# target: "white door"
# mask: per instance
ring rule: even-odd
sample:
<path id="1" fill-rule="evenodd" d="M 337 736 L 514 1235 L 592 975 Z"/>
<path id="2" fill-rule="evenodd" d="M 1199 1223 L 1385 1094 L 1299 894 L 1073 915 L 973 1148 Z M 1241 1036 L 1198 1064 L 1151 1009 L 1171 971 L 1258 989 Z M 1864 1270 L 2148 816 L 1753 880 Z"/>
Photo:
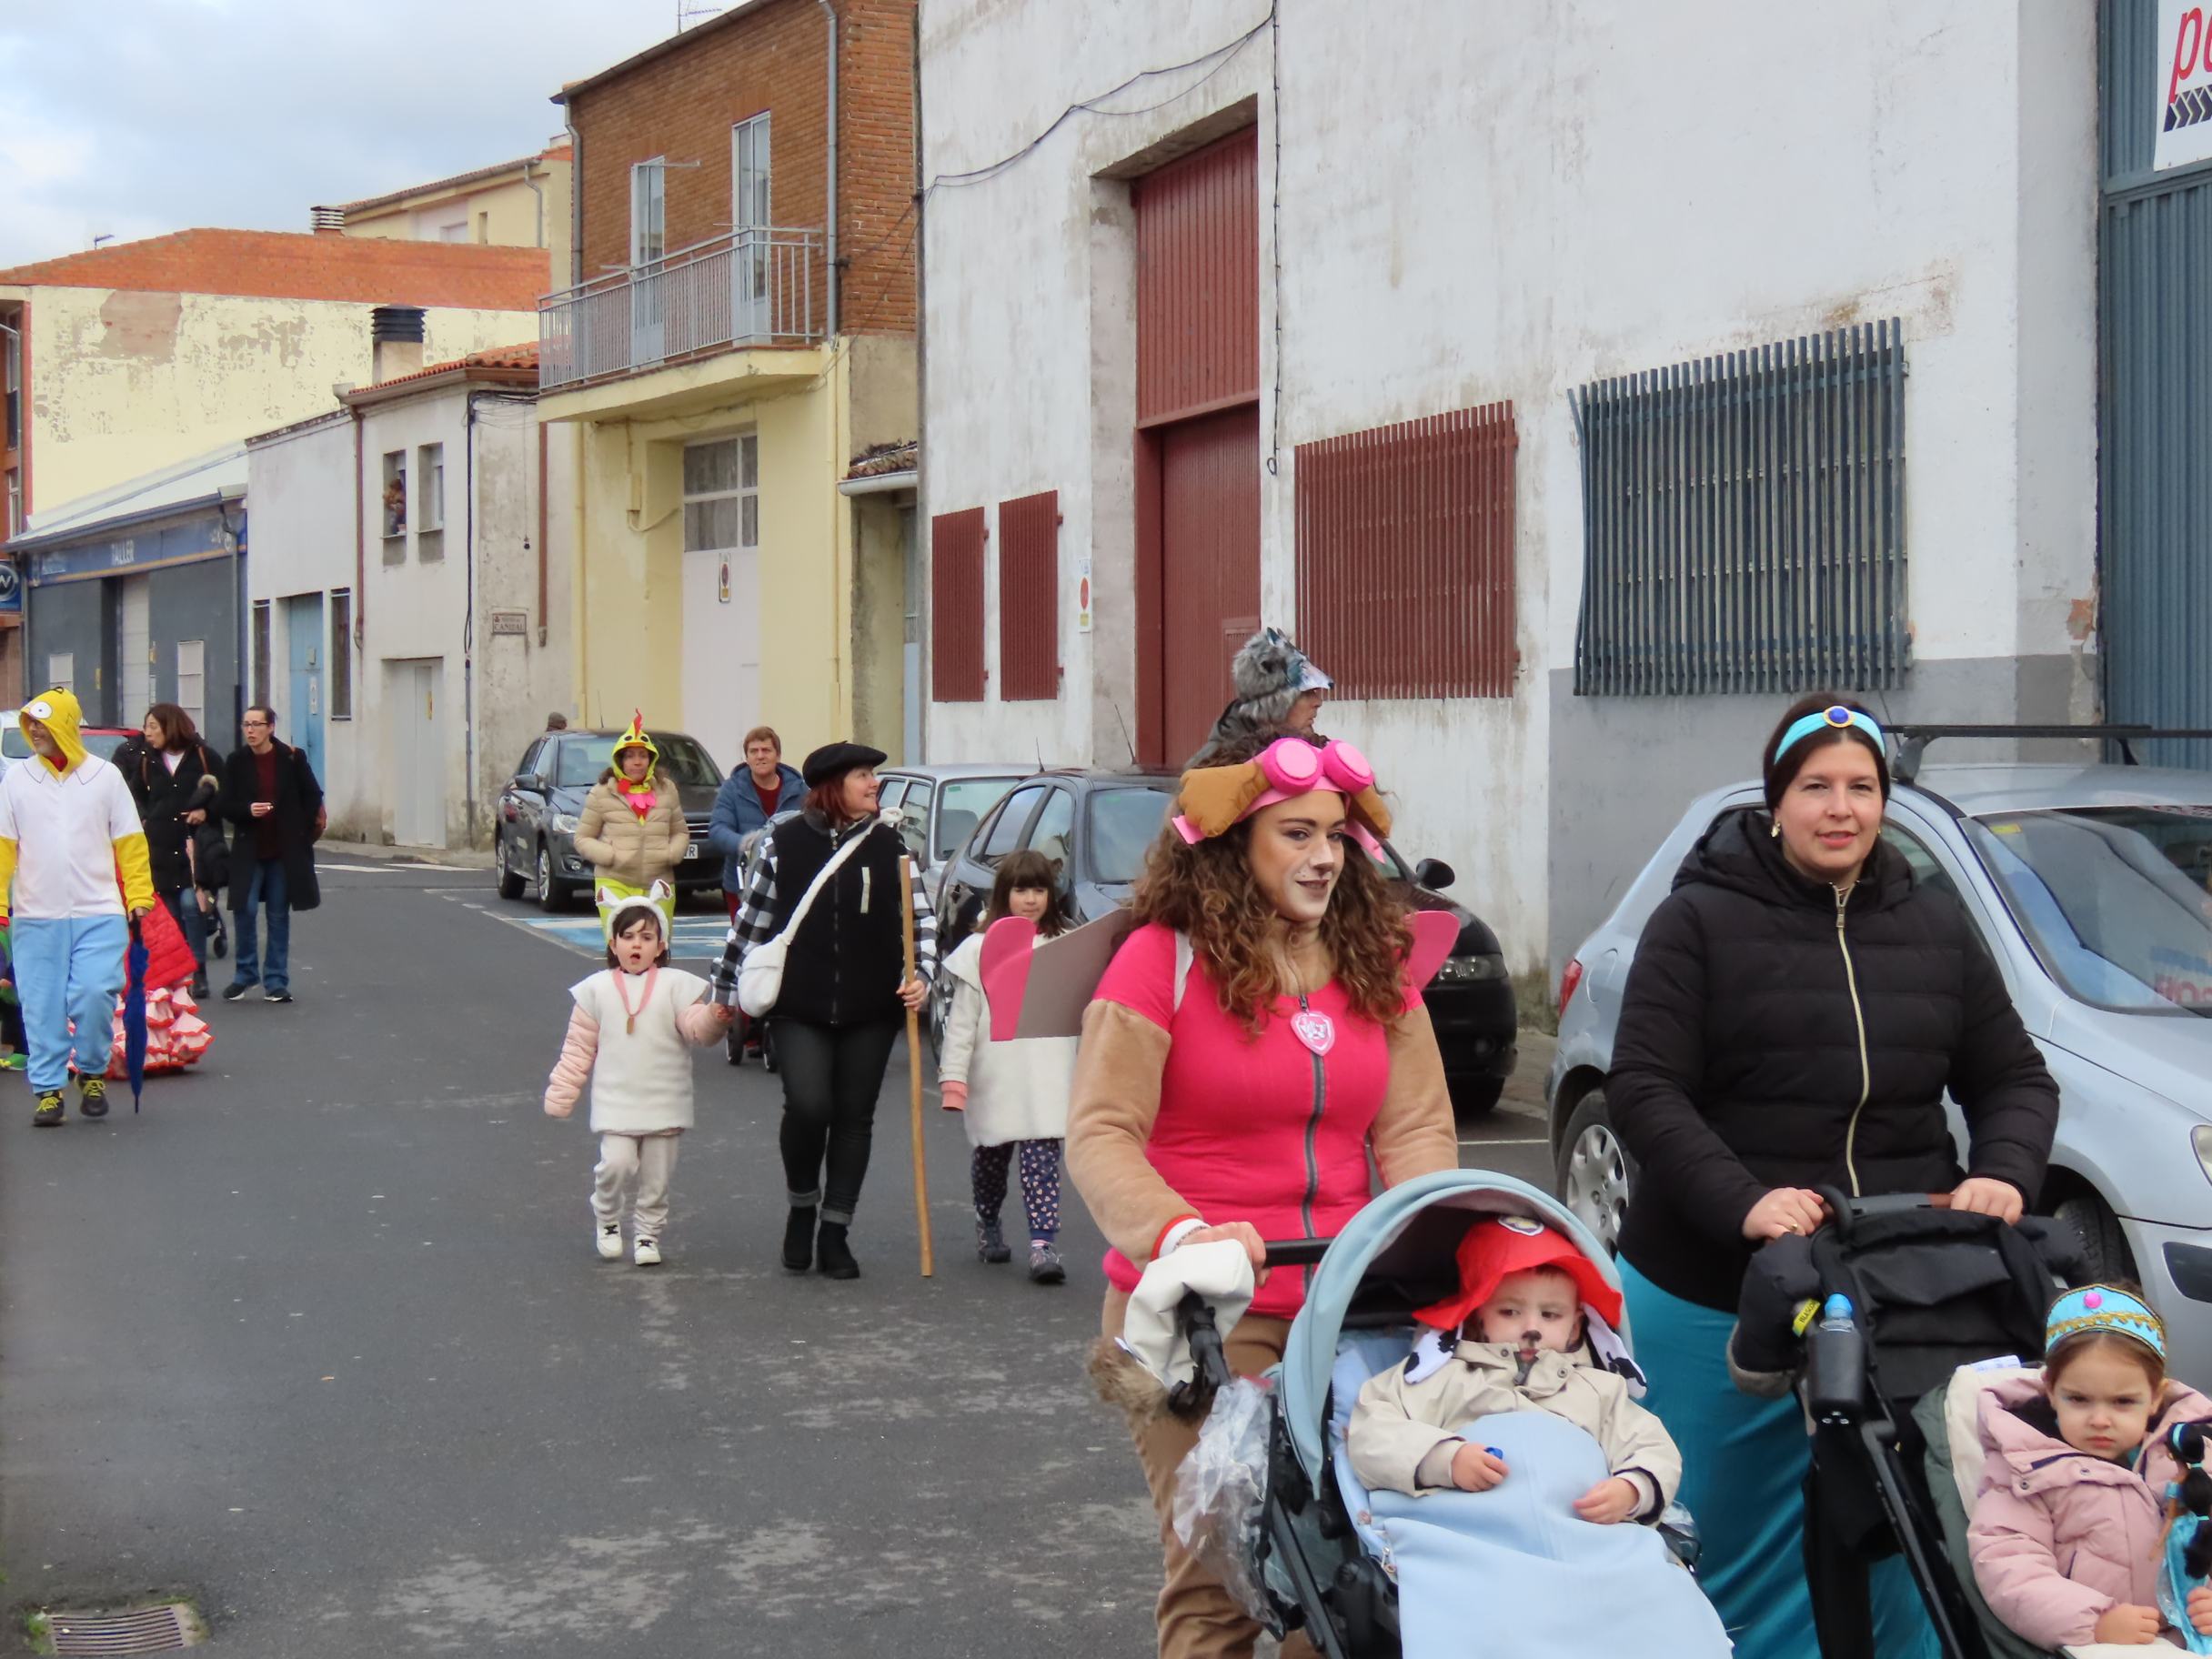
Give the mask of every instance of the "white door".
<path id="1" fill-rule="evenodd" d="M 770 338 L 775 331 L 769 297 L 769 229 L 771 219 L 769 116 L 764 112 L 732 127 L 733 231 L 732 277 L 733 339 Z"/>
<path id="2" fill-rule="evenodd" d="M 446 760 L 442 733 L 442 659 L 386 662 L 386 722 L 389 736 L 391 764 L 388 790 L 394 804 L 394 839 L 402 845 L 444 848 L 446 844 Z"/>
<path id="3" fill-rule="evenodd" d="M 121 631 L 116 704 L 112 717 L 116 724 L 132 726 L 142 724 L 147 709 L 154 700 L 151 657 L 149 577 L 140 575 L 121 579 Z"/>
<path id="4" fill-rule="evenodd" d="M 740 763 L 741 735 L 759 719 L 759 439 L 747 435 L 690 445 L 685 449 L 681 678 L 684 729 L 701 742 L 727 771 Z"/>

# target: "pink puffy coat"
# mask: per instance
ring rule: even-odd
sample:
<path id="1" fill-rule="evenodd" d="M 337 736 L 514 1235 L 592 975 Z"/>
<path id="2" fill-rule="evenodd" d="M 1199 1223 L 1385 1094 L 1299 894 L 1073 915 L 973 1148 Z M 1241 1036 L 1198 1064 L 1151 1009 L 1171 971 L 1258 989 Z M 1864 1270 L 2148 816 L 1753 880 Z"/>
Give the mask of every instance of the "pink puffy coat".
<path id="1" fill-rule="evenodd" d="M 2076 1451 L 2058 1438 L 2040 1372 L 2005 1380 L 1986 1389 L 1980 1403 L 1980 1433 L 1986 1461 L 1968 1535 L 1977 1583 L 1993 1613 L 2023 1638 L 2046 1648 L 2091 1643 L 2097 1617 L 2119 1603 L 2154 1607 L 2167 1487 L 2178 1477 L 2176 1462 L 2158 1439 L 2177 1421 L 2212 1420 L 2212 1399 L 2169 1380 L 2136 1470 Z"/>

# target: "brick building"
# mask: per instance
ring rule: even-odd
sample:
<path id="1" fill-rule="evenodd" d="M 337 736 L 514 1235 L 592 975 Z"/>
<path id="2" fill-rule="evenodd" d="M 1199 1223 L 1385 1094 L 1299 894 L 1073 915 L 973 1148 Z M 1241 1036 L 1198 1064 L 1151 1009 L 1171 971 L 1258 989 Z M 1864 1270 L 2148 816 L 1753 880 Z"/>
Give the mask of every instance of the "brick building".
<path id="1" fill-rule="evenodd" d="M 775 723 L 795 749 L 853 733 L 900 755 L 920 691 L 909 683 L 912 492 L 873 478 L 841 494 L 854 456 L 916 437 L 912 0 L 747 0 L 709 21 L 561 90 L 575 159 L 568 287 L 546 299 L 541 315 L 542 416 L 574 449 L 578 700 L 587 721 L 621 723 L 633 707 L 696 735 L 727 767 L 750 724 Z"/>

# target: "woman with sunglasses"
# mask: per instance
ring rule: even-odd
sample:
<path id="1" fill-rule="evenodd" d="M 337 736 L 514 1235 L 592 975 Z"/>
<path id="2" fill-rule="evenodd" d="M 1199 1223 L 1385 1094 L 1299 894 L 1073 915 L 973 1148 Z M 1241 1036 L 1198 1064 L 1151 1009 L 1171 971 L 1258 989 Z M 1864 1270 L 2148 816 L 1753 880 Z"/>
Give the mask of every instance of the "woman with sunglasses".
<path id="1" fill-rule="evenodd" d="M 1187 1242 L 1234 1239 L 1262 1266 L 1262 1239 L 1331 1237 L 1368 1202 L 1370 1153 L 1388 1186 L 1457 1164 L 1457 1144 L 1435 1036 L 1409 969 L 1408 912 L 1369 853 L 1390 822 L 1365 759 L 1343 742 L 1320 747 L 1277 729 L 1232 740 L 1183 779 L 1171 821 L 1153 848 L 1132 905 L 1137 924 L 1106 970 L 1084 1019 L 1068 1129 L 1069 1171 L 1110 1244 L 1103 1336 L 1116 1338 L 1142 1264 Z M 1258 1631 L 1218 1582 L 1181 1547 L 1169 1523 L 1177 1470 L 1196 1435 L 1108 1339 L 1093 1362 L 1102 1391 L 1129 1409 L 1133 1438 L 1161 1524 L 1166 1581 L 1156 1608 L 1160 1654 L 1178 1659 L 1250 1654 Z M 1250 1311 L 1226 1336 L 1226 1357 L 1239 1373 L 1254 1374 L 1277 1362 L 1306 1288 L 1303 1270 L 1264 1273 Z M 1282 1646 L 1289 1659 L 1314 1651 L 1296 1634 Z"/>
<path id="2" fill-rule="evenodd" d="M 1699 1575 L 1744 1659 L 1818 1654 L 1804 1556 L 1808 1441 L 1795 1400 L 1753 1398 L 1731 1382 L 1726 1349 L 1751 1253 L 1772 1238 L 1813 1232 L 1829 1218 L 1818 1186 L 1854 1195 L 1947 1193 L 1954 1208 L 2016 1221 L 2040 1188 L 2058 1112 L 2057 1091 L 1973 927 L 1949 894 L 1917 883 L 1905 857 L 1881 835 L 1891 784 L 1880 725 L 1859 705 L 1821 695 L 1791 706 L 1763 750 L 1764 806 L 1724 812 L 1694 849 L 1643 932 L 1624 992 L 1605 1095 L 1614 1127 L 1638 1171 L 1618 1242 L 1624 1294 L 1650 1396 L 1684 1453 L 1681 1494 L 1704 1533 Z M 1877 1650 L 1886 1657 L 1934 1652 L 1933 1636 L 1901 1558 L 1879 1564 L 1871 1584 Z M 1946 1091 L 1962 1108 L 1970 1134 L 1963 1170 L 1946 1120 Z"/>

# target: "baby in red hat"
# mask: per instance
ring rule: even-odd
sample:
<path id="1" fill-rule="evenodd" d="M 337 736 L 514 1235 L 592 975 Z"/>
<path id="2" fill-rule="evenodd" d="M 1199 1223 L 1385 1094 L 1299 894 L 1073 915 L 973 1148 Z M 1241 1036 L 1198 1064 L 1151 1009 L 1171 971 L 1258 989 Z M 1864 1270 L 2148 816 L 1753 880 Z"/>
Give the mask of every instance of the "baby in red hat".
<path id="1" fill-rule="evenodd" d="M 1505 1412 L 1543 1411 L 1580 1427 L 1598 1441 L 1613 1473 L 1575 1502 L 1575 1513 L 1588 1522 L 1657 1521 L 1682 1477 L 1680 1453 L 1656 1416 L 1635 1403 L 1643 1380 L 1614 1331 L 1620 1319 L 1621 1293 L 1565 1236 L 1531 1218 L 1488 1217 L 1471 1227 L 1458 1246 L 1459 1292 L 1413 1315 L 1427 1328 L 1405 1364 L 1375 1376 L 1363 1386 L 1349 1423 L 1346 1448 L 1362 1483 L 1415 1495 L 1430 1490 L 1488 1491 L 1510 1477 L 1503 1459 L 1457 1432 L 1478 1418 Z"/>

